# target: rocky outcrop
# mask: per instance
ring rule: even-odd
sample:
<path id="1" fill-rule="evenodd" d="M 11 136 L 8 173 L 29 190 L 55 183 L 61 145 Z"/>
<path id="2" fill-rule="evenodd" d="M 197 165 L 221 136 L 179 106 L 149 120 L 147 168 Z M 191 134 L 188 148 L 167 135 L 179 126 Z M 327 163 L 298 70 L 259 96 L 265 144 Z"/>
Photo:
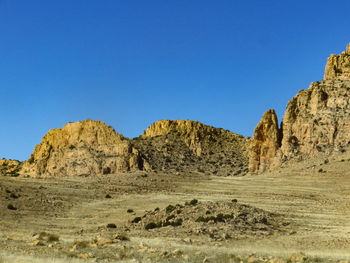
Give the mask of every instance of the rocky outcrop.
<path id="1" fill-rule="evenodd" d="M 350 143 L 350 45 L 348 45 L 346 51 L 339 55 L 331 55 L 328 59 L 323 82 L 313 82 L 307 90 L 302 90 L 293 98 L 289 102 L 280 128 L 282 136 L 281 147 L 276 151 L 275 144 L 266 143 L 265 151 L 271 153 L 269 156 L 275 155 L 274 160 L 266 162 L 259 157 L 259 143 L 254 143 L 250 157 L 251 171 L 260 171 L 261 166 L 267 166 L 268 169 L 276 167 L 276 163 L 295 158 L 299 160 L 312 156 L 319 153 L 328 153 L 337 150 Z M 257 129 L 263 124 L 259 123 Z"/>
<path id="2" fill-rule="evenodd" d="M 270 109 L 271 110 L 266 111 L 261 120 L 255 129 L 253 137 L 251 144 L 249 160 L 249 172 L 254 173 L 264 172 L 265 170 L 273 168 L 275 162 L 275 158 L 280 147 L 281 139 L 281 135 L 279 130 L 277 117 L 274 110 Z"/>
<path id="3" fill-rule="evenodd" d="M 329 57 L 327 62 L 324 76 L 324 80 L 350 80 L 350 43 L 347 47 L 346 51 L 343 52 L 339 55 L 333 54 Z"/>
<path id="4" fill-rule="evenodd" d="M 141 156 L 138 150 L 134 148 L 128 139 L 119 134 L 111 127 L 100 121 L 87 120 L 68 124 L 62 128 L 50 130 L 43 138 L 41 143 L 35 147 L 35 149 L 31 156 L 24 164 L 21 173 L 34 176 L 39 175 L 51 176 L 68 175 L 80 175 L 105 174 L 137 170 L 148 169 L 148 164 Z"/>
<path id="5" fill-rule="evenodd" d="M 233 133 L 226 130 L 217 128 L 203 124 L 199 122 L 190 120 L 161 120 L 152 124 L 148 129 L 143 132 L 143 137 L 152 137 L 164 135 L 172 133 L 178 134 L 193 153 L 197 155 L 197 156 L 201 156 L 204 151 L 209 150 L 209 147 L 205 147 L 211 142 L 215 141 L 217 137 L 225 135 L 233 135 Z M 242 136 L 235 135 L 234 137 L 242 138 Z"/>
<path id="6" fill-rule="evenodd" d="M 199 122 L 188 120 L 161 120 L 152 124 L 140 137 L 133 140 L 134 145 L 143 153 L 154 169 L 159 170 L 174 170 L 178 172 L 189 172 L 196 171 L 209 174 L 224 175 L 235 175 L 247 173 L 248 159 L 247 151 L 248 152 L 249 139 L 242 136 L 223 129 L 212 127 Z"/>
<path id="7" fill-rule="evenodd" d="M 18 176 L 22 166 L 22 164 L 20 161 L 16 160 L 14 160 L 0 159 L 0 175 L 11 176 Z"/>
<path id="8" fill-rule="evenodd" d="M 289 102 L 282 122 L 283 136 L 282 145 L 281 149 L 284 156 L 288 158 L 298 155 L 308 155 L 319 152 L 332 151 L 335 147 L 346 146 L 350 141 L 350 81 L 340 80 L 332 80 L 312 83 L 308 89 L 301 91 Z"/>

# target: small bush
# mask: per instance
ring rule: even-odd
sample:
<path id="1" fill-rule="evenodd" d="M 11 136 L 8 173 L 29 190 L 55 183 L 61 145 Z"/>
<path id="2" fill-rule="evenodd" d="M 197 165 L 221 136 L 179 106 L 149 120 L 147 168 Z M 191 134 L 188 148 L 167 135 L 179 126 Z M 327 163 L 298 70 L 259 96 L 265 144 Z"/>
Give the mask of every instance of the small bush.
<path id="1" fill-rule="evenodd" d="M 89 246 L 89 242 L 84 240 L 78 240 L 74 241 L 73 245 L 77 248 L 85 248 Z"/>
<path id="2" fill-rule="evenodd" d="M 181 218 L 176 220 L 175 221 L 170 223 L 172 225 L 170 226 L 176 227 L 177 226 L 181 226 L 183 221 L 182 220 Z"/>
<path id="3" fill-rule="evenodd" d="M 107 228 L 117 228 L 116 224 L 112 223 L 108 223 L 110 224 L 107 224 Z"/>
<path id="4" fill-rule="evenodd" d="M 7 208 L 10 210 L 16 210 L 18 209 L 11 204 L 8 204 Z"/>
<path id="5" fill-rule="evenodd" d="M 133 213 L 135 211 L 133 209 L 129 209 L 128 208 L 127 213 Z"/>
<path id="6" fill-rule="evenodd" d="M 59 236 L 56 234 L 48 234 L 47 239 L 48 242 L 55 242 L 59 241 Z"/>
<path id="7" fill-rule="evenodd" d="M 132 221 L 132 223 L 137 223 L 141 221 L 142 220 L 141 217 L 135 217 Z"/>
<path id="8" fill-rule="evenodd" d="M 152 222 L 151 222 L 149 223 L 145 226 L 146 231 L 147 230 L 157 228 L 158 228 L 158 225 L 156 223 Z"/>
<path id="9" fill-rule="evenodd" d="M 11 193 L 10 196 L 11 198 L 16 199 L 20 197 L 15 194 L 16 193 Z"/>
<path id="10" fill-rule="evenodd" d="M 198 201 L 197 199 L 194 199 L 190 201 L 189 204 L 193 206 L 197 205 Z"/>
<path id="11" fill-rule="evenodd" d="M 71 150 L 75 149 L 76 147 L 74 145 L 70 145 L 69 148 Z"/>
<path id="12" fill-rule="evenodd" d="M 166 213 L 171 213 L 174 209 L 175 211 L 175 206 L 171 205 L 168 205 L 166 208 Z"/>
<path id="13" fill-rule="evenodd" d="M 175 215 L 171 215 L 167 217 L 166 220 L 167 221 L 171 220 L 171 219 L 175 218 Z"/>
<path id="14" fill-rule="evenodd" d="M 105 198 L 111 198 L 111 195 L 110 194 L 106 194 Z"/>
<path id="15" fill-rule="evenodd" d="M 126 233 L 120 233 L 116 235 L 115 238 L 116 239 L 123 241 L 129 241 L 130 240 L 128 236 L 127 237 Z"/>

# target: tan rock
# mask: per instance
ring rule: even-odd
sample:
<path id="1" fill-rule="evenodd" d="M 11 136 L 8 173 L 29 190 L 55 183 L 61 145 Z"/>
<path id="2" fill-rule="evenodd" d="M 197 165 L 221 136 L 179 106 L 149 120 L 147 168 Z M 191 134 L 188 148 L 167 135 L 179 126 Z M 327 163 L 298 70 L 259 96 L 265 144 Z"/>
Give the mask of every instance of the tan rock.
<path id="1" fill-rule="evenodd" d="M 50 130 L 43 138 L 41 143 L 35 147 L 34 151 L 30 158 L 24 164 L 21 173 L 33 176 L 42 175 L 48 176 L 67 175 L 79 175 L 104 174 L 137 170 L 142 170 L 146 161 L 142 159 L 140 154 L 132 145 L 129 140 L 118 133 L 111 127 L 100 121 L 87 120 L 68 124 L 62 128 Z"/>
<path id="2" fill-rule="evenodd" d="M 262 119 L 259 123 L 255 129 L 252 142 L 251 143 L 249 163 L 249 172 L 254 173 L 264 172 L 266 170 L 272 168 L 275 161 L 275 158 L 280 146 L 281 136 L 278 126 L 278 122 L 277 117 L 275 111 L 270 109 L 271 110 L 266 111 Z"/>
<path id="3" fill-rule="evenodd" d="M 197 171 L 203 173 L 222 175 L 244 175 L 248 170 L 248 147 L 251 139 L 227 130 L 210 126 L 196 121 L 186 120 L 161 120 L 154 123 L 139 137 L 133 140 L 134 144 L 145 156 L 154 169 L 165 170 L 175 170 L 178 172 L 190 172 Z"/>
<path id="4" fill-rule="evenodd" d="M 22 164 L 20 161 L 14 160 L 0 159 L 0 175 L 17 176 L 19 175 L 19 172 L 22 166 Z"/>
<path id="5" fill-rule="evenodd" d="M 333 54 L 328 58 L 325 70 L 324 79 L 325 80 L 350 80 L 350 43 L 347 47 L 346 51 L 338 55 Z"/>
<path id="6" fill-rule="evenodd" d="M 332 81 L 325 81 L 312 83 L 308 89 L 300 91 L 288 104 L 282 123 L 283 134 L 282 145 L 281 149 L 284 156 L 289 158 L 297 155 L 302 156 L 313 154 L 319 152 L 332 151 L 335 147 L 347 145 L 350 141 L 350 135 L 349 131 L 350 127 L 350 81 L 340 80 L 334 80 Z"/>

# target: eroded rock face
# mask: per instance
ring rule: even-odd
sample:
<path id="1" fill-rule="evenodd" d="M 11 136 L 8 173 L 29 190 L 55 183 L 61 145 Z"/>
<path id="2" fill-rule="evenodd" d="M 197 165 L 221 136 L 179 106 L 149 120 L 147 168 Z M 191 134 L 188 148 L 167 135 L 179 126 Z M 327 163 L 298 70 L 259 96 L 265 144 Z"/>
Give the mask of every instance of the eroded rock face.
<path id="1" fill-rule="evenodd" d="M 331 151 L 336 146 L 344 146 L 350 142 L 350 81 L 342 80 L 327 80 L 329 81 L 316 82 L 312 83 L 308 89 L 300 91 L 288 104 L 282 123 L 283 135 L 282 145 L 281 149 L 283 154 L 287 157 L 291 157 L 297 155 L 309 155 L 318 152 Z"/>
<path id="2" fill-rule="evenodd" d="M 350 143 L 350 45 L 348 45 L 346 51 L 339 55 L 332 55 L 328 58 L 324 79 L 322 82 L 313 82 L 307 90 L 302 90 L 293 98 L 289 102 L 280 128 L 282 139 L 280 149 L 276 148 L 276 135 L 268 139 L 267 134 L 276 134 L 277 127 L 272 113 L 266 116 L 269 121 L 263 119 L 258 125 L 254 134 L 252 150 L 250 156 L 250 171 L 255 172 L 260 172 L 265 169 L 272 169 L 283 161 L 295 158 L 299 160 L 320 153 L 328 153 L 341 148 Z M 268 157 L 261 158 L 261 152 Z M 264 124 L 269 122 L 270 126 Z M 276 156 L 271 160 L 272 155 Z"/>
<path id="3" fill-rule="evenodd" d="M 22 164 L 20 161 L 14 160 L 0 159 L 0 175 L 13 176 L 18 176 L 22 166 Z"/>
<path id="4" fill-rule="evenodd" d="M 51 129 L 43 138 L 41 143 L 35 147 L 35 149 L 31 156 L 24 164 L 21 173 L 34 176 L 39 175 L 53 176 L 62 175 L 80 175 L 105 174 L 135 170 L 148 169 L 147 162 L 141 156 L 138 150 L 133 147 L 129 140 L 125 138 L 120 134 L 116 133 L 113 128 L 100 121 L 85 120 L 80 122 L 70 123 L 59 129 Z"/>
<path id="5" fill-rule="evenodd" d="M 262 119 L 259 123 L 255 129 L 253 137 L 251 144 L 249 160 L 249 172 L 254 173 L 264 172 L 265 170 L 274 168 L 275 159 L 278 151 L 280 147 L 281 139 L 281 135 L 279 130 L 277 117 L 274 110 L 270 109 L 271 110 L 266 111 Z"/>
<path id="6" fill-rule="evenodd" d="M 350 43 L 347 47 L 346 51 L 343 52 L 339 55 L 332 54 L 328 59 L 326 67 L 324 76 L 324 80 L 350 80 Z"/>

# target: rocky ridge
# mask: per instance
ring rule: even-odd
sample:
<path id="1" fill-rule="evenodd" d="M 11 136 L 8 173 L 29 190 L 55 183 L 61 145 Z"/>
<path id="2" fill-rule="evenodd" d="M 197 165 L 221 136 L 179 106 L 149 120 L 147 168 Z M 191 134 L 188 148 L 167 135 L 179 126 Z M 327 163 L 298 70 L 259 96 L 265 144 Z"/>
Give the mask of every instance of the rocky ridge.
<path id="1" fill-rule="evenodd" d="M 187 120 L 161 120 L 152 124 L 140 137 L 133 140 L 135 147 L 140 150 L 155 170 L 167 170 L 179 172 L 187 172 L 194 171 L 207 174 L 226 175 L 242 175 L 246 173 L 248 169 L 248 148 L 250 139 L 223 129 L 210 126 L 195 121 Z"/>
<path id="2" fill-rule="evenodd" d="M 245 174 L 248 170 L 248 151 L 249 139 L 226 130 L 205 125 L 199 122 L 187 120 L 162 120 L 151 125 L 142 136 L 131 140 L 118 133 L 111 127 L 100 121 L 86 120 L 67 124 L 62 128 L 50 130 L 43 138 L 40 144 L 36 146 L 29 159 L 22 163 L 18 161 L 9 165 L 10 161 L 4 160 L 0 165 L 0 174 L 5 175 L 54 176 L 69 176 L 74 175 L 83 176 L 115 173 L 142 170 L 148 170 L 178 172 L 192 172 L 221 175 L 238 175 Z"/>
<path id="3" fill-rule="evenodd" d="M 282 139 L 280 148 L 276 150 L 276 146 L 270 143 L 272 138 L 276 136 L 276 129 L 267 129 L 264 138 L 261 143 L 260 136 L 254 134 L 250 163 L 256 163 L 255 166 L 250 166 L 250 172 L 261 172 L 255 168 L 260 165 L 268 164 L 265 169 L 273 169 L 284 161 L 297 158 L 299 160 L 320 153 L 328 153 L 333 151 L 340 150 L 350 142 L 350 134 L 349 132 L 350 124 L 350 45 L 349 44 L 346 51 L 339 55 L 331 55 L 328 60 L 326 66 L 324 80 L 320 82 L 313 82 L 307 90 L 302 90 L 293 98 L 289 102 L 280 127 Z M 265 151 L 273 153 L 260 162 L 256 160 L 260 149 L 253 146 L 259 144 L 271 145 Z M 262 125 L 259 123 L 257 128 Z"/>

